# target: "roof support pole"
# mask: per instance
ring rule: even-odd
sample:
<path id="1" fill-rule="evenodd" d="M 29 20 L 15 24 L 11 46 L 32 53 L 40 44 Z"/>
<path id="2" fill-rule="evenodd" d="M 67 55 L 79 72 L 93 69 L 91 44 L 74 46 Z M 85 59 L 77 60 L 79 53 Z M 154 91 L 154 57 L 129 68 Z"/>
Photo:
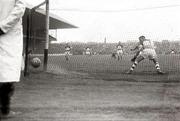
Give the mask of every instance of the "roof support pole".
<path id="1" fill-rule="evenodd" d="M 31 9 L 34 10 L 35 10 L 45 4 L 46 4 L 46 1 L 43 2 L 36 6 Z"/>
<path id="2" fill-rule="evenodd" d="M 44 56 L 44 62 L 43 67 L 44 71 L 47 71 L 47 67 L 48 57 L 49 41 L 49 0 L 46 0 L 46 39 L 45 43 Z"/>

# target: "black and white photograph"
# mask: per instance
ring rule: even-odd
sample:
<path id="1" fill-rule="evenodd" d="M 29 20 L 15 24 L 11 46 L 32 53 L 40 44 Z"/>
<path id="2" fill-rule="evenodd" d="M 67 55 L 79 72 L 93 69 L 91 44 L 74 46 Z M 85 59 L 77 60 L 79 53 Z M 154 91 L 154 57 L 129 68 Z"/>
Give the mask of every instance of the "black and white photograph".
<path id="1" fill-rule="evenodd" d="M 180 11 L 180 0 L 0 0 L 0 121 L 180 121 Z"/>

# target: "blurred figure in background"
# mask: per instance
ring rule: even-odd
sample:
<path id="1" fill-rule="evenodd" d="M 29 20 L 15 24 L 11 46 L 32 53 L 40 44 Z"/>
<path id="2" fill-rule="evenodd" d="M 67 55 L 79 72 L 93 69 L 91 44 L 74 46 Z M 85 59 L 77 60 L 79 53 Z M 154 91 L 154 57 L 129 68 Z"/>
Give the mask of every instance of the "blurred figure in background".
<path id="1" fill-rule="evenodd" d="M 122 60 L 123 52 L 123 46 L 121 42 L 119 41 L 116 47 L 116 51 L 118 60 L 122 59 L 120 60 Z"/>
<path id="2" fill-rule="evenodd" d="M 68 62 L 69 59 L 70 52 L 72 48 L 68 43 L 67 43 L 65 47 L 65 57 Z"/>

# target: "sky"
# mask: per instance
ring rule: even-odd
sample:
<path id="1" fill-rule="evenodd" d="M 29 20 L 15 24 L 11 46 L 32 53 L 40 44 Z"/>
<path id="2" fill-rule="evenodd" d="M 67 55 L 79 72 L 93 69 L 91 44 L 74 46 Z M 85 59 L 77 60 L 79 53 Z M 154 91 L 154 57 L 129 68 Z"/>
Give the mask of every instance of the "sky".
<path id="1" fill-rule="evenodd" d="M 111 43 L 112 42 L 116 42 L 120 41 L 123 42 L 137 40 L 139 36 L 143 35 L 147 38 L 156 41 L 160 41 L 166 39 L 173 41 L 174 40 L 180 40 L 180 13 L 178 13 L 180 10 L 180 0 L 50 0 L 50 12 L 54 13 L 76 26 L 80 27 L 76 29 L 62 29 L 58 30 L 57 38 L 59 42 L 103 42 L 105 37 L 107 42 Z M 24 0 L 31 4 L 36 5 L 44 1 L 42 0 Z"/>

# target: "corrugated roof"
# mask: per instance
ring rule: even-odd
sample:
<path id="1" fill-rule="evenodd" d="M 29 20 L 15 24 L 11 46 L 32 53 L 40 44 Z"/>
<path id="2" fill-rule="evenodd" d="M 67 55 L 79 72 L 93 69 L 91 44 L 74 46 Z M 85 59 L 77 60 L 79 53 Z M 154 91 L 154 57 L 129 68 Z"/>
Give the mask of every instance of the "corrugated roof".
<path id="1" fill-rule="evenodd" d="M 78 27 L 70 23 L 66 20 L 52 13 L 49 13 L 50 19 L 50 24 L 49 28 L 52 29 L 58 29 L 73 28 L 78 28 Z M 34 26 L 37 27 L 41 28 L 44 27 L 45 23 L 45 10 L 44 10 L 40 8 L 39 8 L 35 10 L 36 11 L 32 13 L 32 21 Z M 31 9 L 35 7 L 36 6 L 34 6 L 27 4 L 27 9 L 31 10 Z M 27 16 L 28 12 L 29 11 L 26 11 L 24 16 Z"/>

